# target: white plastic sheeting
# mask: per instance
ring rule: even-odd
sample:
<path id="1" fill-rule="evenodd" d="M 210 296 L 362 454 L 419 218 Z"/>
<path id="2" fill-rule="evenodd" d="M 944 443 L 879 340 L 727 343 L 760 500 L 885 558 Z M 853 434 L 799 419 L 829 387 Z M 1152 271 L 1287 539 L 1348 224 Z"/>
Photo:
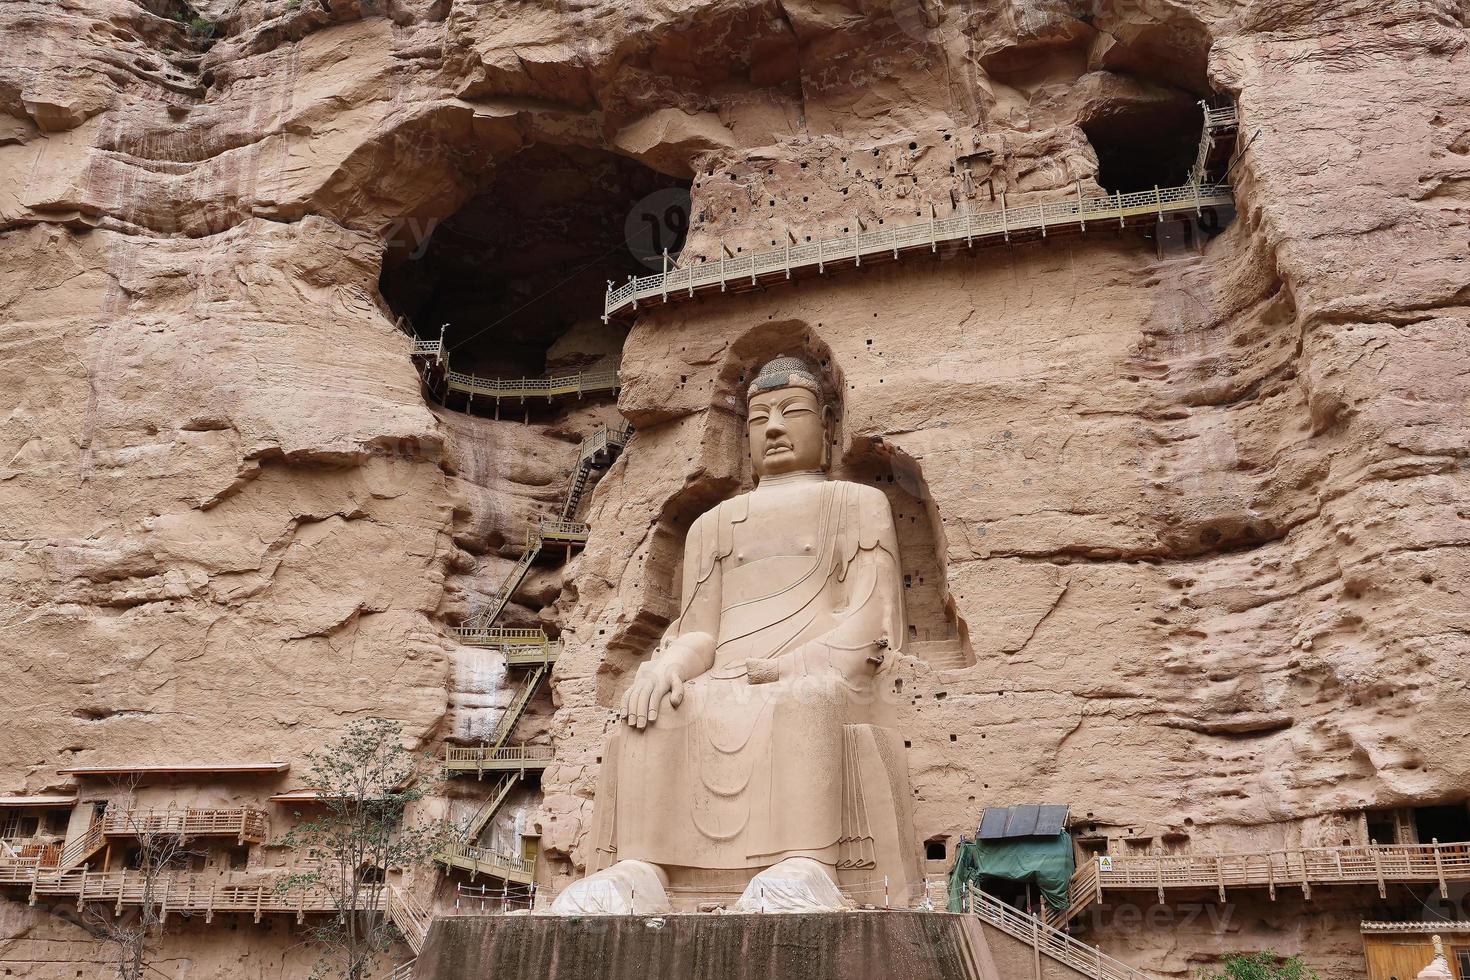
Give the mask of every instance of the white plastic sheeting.
<path id="1" fill-rule="evenodd" d="M 841 910 L 850 907 L 826 867 L 812 858 L 793 856 L 754 876 L 735 906 L 734 911 L 754 913 L 775 913 Z"/>
<path id="2" fill-rule="evenodd" d="M 657 915 L 672 911 L 660 872 L 654 865 L 636 860 L 625 860 L 570 885 L 557 896 L 550 909 L 554 915 Z"/>

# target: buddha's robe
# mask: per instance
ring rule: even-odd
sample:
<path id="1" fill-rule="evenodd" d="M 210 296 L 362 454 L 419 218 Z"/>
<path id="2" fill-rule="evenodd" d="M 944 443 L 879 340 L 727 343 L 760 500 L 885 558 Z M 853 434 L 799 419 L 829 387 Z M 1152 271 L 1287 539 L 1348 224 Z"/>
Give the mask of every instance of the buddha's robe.
<path id="1" fill-rule="evenodd" d="M 641 731 L 620 724 L 608 747 L 599 789 L 594 868 L 624 859 L 700 869 L 760 869 L 792 856 L 809 856 L 830 866 L 838 864 L 845 815 L 853 812 L 854 782 L 844 779 L 844 726 L 869 722 L 877 682 L 873 673 L 892 664 L 904 637 L 903 595 L 895 531 L 888 501 L 878 488 L 809 476 L 791 481 L 766 481 L 755 491 L 724 502 L 695 521 L 685 544 L 680 617 L 670 626 L 664 642 L 694 630 L 716 637 L 713 668 L 686 683 L 684 702 L 675 710 L 665 697 L 655 721 Z M 779 674 L 779 680 L 752 684 L 747 660 L 776 661 L 756 672 L 762 679 Z"/>

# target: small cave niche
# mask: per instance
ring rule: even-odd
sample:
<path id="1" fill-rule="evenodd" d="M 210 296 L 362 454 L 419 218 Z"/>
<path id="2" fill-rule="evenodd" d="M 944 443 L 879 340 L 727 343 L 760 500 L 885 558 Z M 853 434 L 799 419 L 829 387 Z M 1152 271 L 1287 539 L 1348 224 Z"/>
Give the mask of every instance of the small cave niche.
<path id="1" fill-rule="evenodd" d="M 1163 90 L 1151 88 L 1149 98 L 1111 101 L 1096 109 L 1079 122 L 1095 151 L 1099 165 L 1097 181 L 1106 191 L 1126 193 L 1179 186 L 1187 181 L 1199 147 L 1203 126 L 1203 115 L 1195 97 L 1180 89 Z"/>
<path id="2" fill-rule="evenodd" d="M 607 281 L 621 282 L 631 275 L 647 275 L 661 266 L 663 248 L 676 259 L 687 227 L 688 183 L 611 152 L 571 146 L 535 143 L 494 168 L 479 191 L 443 220 L 408 223 L 409 233 L 387 243 L 379 289 L 389 307 L 411 333 L 427 341 L 443 335 L 452 370 L 487 378 L 520 378 L 616 368 L 627 329 L 601 321 Z M 465 395 L 447 390 L 441 400 L 457 409 L 469 408 Z"/>
<path id="3" fill-rule="evenodd" d="M 879 439 L 858 438 L 853 440 L 840 464 L 833 468 L 833 477 L 878 487 L 889 499 L 899 547 L 907 633 L 902 650 L 937 669 L 955 669 L 975 664 L 966 626 L 949 592 L 942 535 L 935 533 L 939 520 L 920 465 L 908 456 L 883 445 Z"/>

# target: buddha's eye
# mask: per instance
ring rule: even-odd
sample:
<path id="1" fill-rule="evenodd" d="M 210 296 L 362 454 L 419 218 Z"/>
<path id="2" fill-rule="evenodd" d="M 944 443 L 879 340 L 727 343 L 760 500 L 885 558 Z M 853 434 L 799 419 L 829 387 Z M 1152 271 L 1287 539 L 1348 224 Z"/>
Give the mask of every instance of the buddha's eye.
<path id="1" fill-rule="evenodd" d="M 757 425 L 766 423 L 770 416 L 763 414 L 750 416 L 748 422 L 749 425 Z"/>

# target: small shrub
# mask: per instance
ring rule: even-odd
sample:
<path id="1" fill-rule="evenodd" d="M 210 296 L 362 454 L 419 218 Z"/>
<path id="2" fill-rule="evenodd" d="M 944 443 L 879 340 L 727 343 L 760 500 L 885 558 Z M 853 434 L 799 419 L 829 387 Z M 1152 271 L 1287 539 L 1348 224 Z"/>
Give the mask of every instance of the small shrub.
<path id="1" fill-rule="evenodd" d="M 1201 973 L 1200 980 L 1320 980 L 1320 976 L 1312 970 L 1297 956 L 1281 959 L 1272 949 L 1255 953 L 1237 953 L 1226 956 L 1221 962 L 1222 972 Z"/>

